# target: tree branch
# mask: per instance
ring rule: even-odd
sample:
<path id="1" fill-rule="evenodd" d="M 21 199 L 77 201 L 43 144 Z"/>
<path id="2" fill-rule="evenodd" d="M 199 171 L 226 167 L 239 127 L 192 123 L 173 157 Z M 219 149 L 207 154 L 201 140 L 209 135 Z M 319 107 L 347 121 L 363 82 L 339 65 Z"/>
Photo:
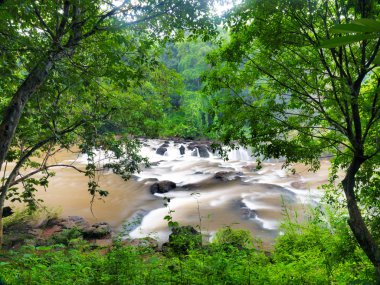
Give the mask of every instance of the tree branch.
<path id="1" fill-rule="evenodd" d="M 45 28 L 46 32 L 50 35 L 51 39 L 55 39 L 53 38 L 55 37 L 53 32 L 46 23 L 43 19 L 41 15 L 39 10 L 38 10 L 37 6 L 33 4 L 34 11 L 41 25 Z"/>
<path id="2" fill-rule="evenodd" d="M 11 181 L 10 187 L 11 187 L 18 184 L 19 183 L 32 176 L 43 171 L 45 171 L 51 168 L 60 167 L 71 168 L 81 173 L 86 173 L 86 171 L 82 170 L 75 166 L 71 164 L 57 164 L 53 165 L 46 165 L 33 171 L 28 173 L 25 175 L 24 175 L 18 179 L 15 179 L 12 183 Z"/>

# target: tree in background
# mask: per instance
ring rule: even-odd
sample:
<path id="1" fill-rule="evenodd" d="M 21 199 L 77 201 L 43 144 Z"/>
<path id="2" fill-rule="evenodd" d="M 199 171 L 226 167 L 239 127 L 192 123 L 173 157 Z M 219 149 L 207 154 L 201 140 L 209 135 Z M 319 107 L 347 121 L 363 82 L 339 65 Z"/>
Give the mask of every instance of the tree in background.
<path id="1" fill-rule="evenodd" d="M 208 99 L 202 94 L 201 89 L 203 85 L 201 80 L 202 74 L 208 70 L 209 68 L 206 62 L 206 54 L 211 51 L 213 47 L 211 42 L 206 42 L 198 40 L 193 40 L 189 39 L 186 41 L 167 45 L 162 56 L 162 62 L 169 68 L 177 73 L 183 82 L 183 87 L 175 92 L 170 94 L 171 99 L 170 104 L 166 111 L 166 116 L 163 122 L 163 128 L 162 135 L 165 136 L 199 137 L 206 136 L 208 128 L 211 122 L 211 118 L 208 113 Z"/>
<path id="2" fill-rule="evenodd" d="M 343 190 L 349 216 L 348 223 L 358 243 L 373 264 L 380 277 L 380 242 L 379 235 L 380 187 L 379 180 L 380 150 L 379 137 L 380 103 L 379 99 L 380 75 L 376 59 L 380 45 L 379 37 L 367 37 L 324 49 L 320 46 L 325 40 L 342 37 L 338 34 L 331 34 L 330 29 L 334 24 L 347 24 L 354 20 L 366 18 L 377 19 L 380 7 L 376 1 L 265 1 L 250 1 L 246 0 L 230 14 L 226 25 L 231 35 L 231 40 L 209 56 L 209 60 L 213 67 L 207 78 L 206 91 L 213 95 L 216 123 L 214 130 L 224 144 L 236 141 L 243 145 L 252 147 L 254 156 L 268 158 L 285 158 L 285 166 L 298 162 L 309 164 L 312 170 L 318 169 L 320 156 L 325 153 L 333 154 L 332 182 L 338 180 L 337 171 L 342 168 L 346 174 L 339 185 L 332 187 L 336 191 Z M 336 193 L 330 196 L 335 203 L 339 201 Z"/>
<path id="3" fill-rule="evenodd" d="M 130 112 L 138 101 L 135 96 L 124 96 L 129 87 L 148 75 L 143 68 L 155 68 L 156 61 L 149 53 L 155 42 L 170 39 L 183 37 L 185 28 L 190 35 L 199 35 L 204 27 L 210 27 L 208 8 L 212 1 L 176 0 L 163 1 L 147 0 L 137 1 L 123 1 L 118 6 L 111 1 L 76 0 L 40 1 L 0 1 L 0 66 L 2 79 L 0 89 L 2 93 L 0 104 L 1 109 L 0 138 L 0 169 L 4 174 L 0 195 L 0 245 L 2 237 L 2 211 L 7 194 L 11 194 L 14 200 L 22 198 L 28 202 L 34 203 L 33 196 L 28 189 L 34 190 L 34 185 L 47 186 L 47 179 L 33 180 L 30 175 L 20 176 L 20 168 L 28 165 L 35 168 L 34 172 L 45 172 L 47 177 L 48 158 L 55 150 L 54 145 L 65 148 L 80 142 L 80 150 L 88 155 L 91 161 L 94 157 L 94 148 L 112 150 L 115 156 L 120 159 L 120 163 L 111 165 L 115 172 L 127 178 L 131 170 L 135 171 L 141 158 L 137 157 L 135 144 L 126 141 L 119 143 L 104 128 L 104 122 L 121 117 L 117 112 Z M 94 177 L 94 168 L 91 162 L 85 172 L 90 177 L 89 190 L 92 195 L 96 194 L 105 195 L 105 191 L 98 189 Z M 34 164 L 29 159 L 39 150 L 47 153 L 42 163 Z M 8 193 L 10 187 L 23 181 L 25 191 L 17 196 L 15 192 Z M 120 106 L 122 99 L 126 105 Z M 130 114 L 131 121 L 136 119 Z"/>

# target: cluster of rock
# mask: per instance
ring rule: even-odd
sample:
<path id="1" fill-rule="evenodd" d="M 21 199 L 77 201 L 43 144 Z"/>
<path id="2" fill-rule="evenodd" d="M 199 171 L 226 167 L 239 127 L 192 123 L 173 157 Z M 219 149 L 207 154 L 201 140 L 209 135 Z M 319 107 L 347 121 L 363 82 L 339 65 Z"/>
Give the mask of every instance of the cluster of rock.
<path id="1" fill-rule="evenodd" d="M 85 239 L 100 239 L 105 238 L 110 236 L 112 231 L 111 226 L 105 222 L 101 222 L 90 225 L 83 217 L 77 216 L 70 216 L 66 218 L 54 219 L 48 220 L 46 224 L 40 227 L 42 233 L 47 231 L 53 234 L 59 233 L 65 230 L 75 229 L 79 231 Z"/>
<path id="2" fill-rule="evenodd" d="M 106 239 L 111 238 L 112 232 L 111 226 L 104 221 L 90 225 L 83 217 L 75 216 L 70 216 L 66 218 L 55 218 L 47 220 L 36 226 L 34 226 L 28 222 L 16 223 L 6 228 L 5 229 L 5 233 L 6 241 L 5 246 L 9 248 L 16 248 L 26 243 L 32 245 L 45 245 L 53 243 L 64 243 L 71 238 L 78 238 L 80 237 L 87 240 Z"/>
<path id="3" fill-rule="evenodd" d="M 198 142 L 194 141 L 188 144 L 187 149 L 192 152 L 191 153 L 192 156 L 199 156 L 203 158 L 207 158 L 210 156 L 210 152 L 212 152 L 211 146 L 211 143 L 206 141 L 202 142 Z M 169 141 L 164 141 L 164 142 L 161 146 L 156 149 L 156 154 L 163 155 L 167 152 L 169 145 Z M 182 140 L 175 140 L 173 145 L 178 146 L 179 143 L 180 145 L 178 148 L 180 155 L 184 155 L 186 153 L 186 149 L 184 145 L 184 141 Z"/>

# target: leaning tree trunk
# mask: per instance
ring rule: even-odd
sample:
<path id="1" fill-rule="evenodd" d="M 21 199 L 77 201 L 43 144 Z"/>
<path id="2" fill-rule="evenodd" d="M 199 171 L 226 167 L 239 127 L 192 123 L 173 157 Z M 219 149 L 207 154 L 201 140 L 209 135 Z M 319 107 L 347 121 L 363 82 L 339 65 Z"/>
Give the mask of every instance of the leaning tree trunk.
<path id="1" fill-rule="evenodd" d="M 9 149 L 24 108 L 29 99 L 46 80 L 55 60 L 59 57 L 59 53 L 55 54 L 51 54 L 39 62 L 37 64 L 27 77 L 14 95 L 7 108 L 4 113 L 0 127 L 0 170 L 1 170 Z M 0 194 L 0 248 L 3 243 L 3 221 L 2 214 L 7 191 L 9 187 L 2 186 Z"/>
<path id="2" fill-rule="evenodd" d="M 348 169 L 345 177 L 342 182 L 343 187 L 347 202 L 347 206 L 349 214 L 349 219 L 348 223 L 357 241 L 376 269 L 377 277 L 380 282 L 380 253 L 379 246 L 373 238 L 365 223 L 360 210 L 357 203 L 355 194 L 354 190 L 355 184 L 355 177 L 361 165 L 364 161 L 360 158 L 354 157 Z"/>
<path id="3" fill-rule="evenodd" d="M 54 60 L 54 56 L 51 55 L 40 61 L 30 73 L 23 83 L 14 95 L 6 110 L 3 116 L 2 121 L 0 125 L 0 171 L 4 162 L 13 138 L 20 119 L 24 108 L 26 104 L 30 98 L 40 86 L 44 83 L 47 78 L 49 73 L 53 66 Z"/>

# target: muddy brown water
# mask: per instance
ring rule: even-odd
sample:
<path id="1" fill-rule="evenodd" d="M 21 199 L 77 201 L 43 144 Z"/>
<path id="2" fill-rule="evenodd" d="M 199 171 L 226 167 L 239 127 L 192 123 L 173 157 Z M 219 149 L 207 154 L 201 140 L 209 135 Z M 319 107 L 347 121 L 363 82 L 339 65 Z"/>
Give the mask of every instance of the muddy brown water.
<path id="1" fill-rule="evenodd" d="M 240 153 L 226 162 L 215 156 L 204 158 L 192 156 L 190 151 L 181 156 L 178 150 L 179 146 L 171 142 L 166 156 L 158 156 L 154 150 L 163 142 L 150 139 L 142 149 L 142 154 L 149 157 L 156 165 L 144 170 L 133 179 L 126 181 L 111 172 L 102 173 L 99 177 L 100 186 L 109 192 L 108 196 L 102 199 L 96 198 L 90 208 L 91 198 L 87 190 L 87 177 L 69 168 L 60 167 L 55 169 L 56 175 L 50 179 L 47 191 L 40 189 L 37 196 L 44 200 L 44 204 L 50 208 L 59 209 L 62 216 L 77 215 L 83 217 L 92 223 L 102 221 L 108 222 L 117 231 L 122 232 L 123 226 L 130 222 L 130 218 L 138 211 L 146 213 L 139 225 L 129 233 L 131 237 L 153 236 L 163 241 L 167 238 L 169 231 L 164 217 L 168 214 L 169 209 L 163 206 L 163 196 L 172 198 L 169 206 L 174 220 L 184 225 L 201 226 L 203 233 L 212 235 L 217 229 L 226 226 L 248 229 L 253 235 L 262 239 L 267 243 L 271 243 L 278 234 L 285 206 L 291 211 L 298 211 L 300 217 L 308 205 L 317 203 L 323 193 L 317 188 L 327 182 L 329 162 L 325 160 L 321 161 L 321 169 L 316 173 L 311 173 L 302 165 L 295 165 L 297 173 L 293 175 L 282 168 L 282 162 L 266 162 L 260 170 L 255 170 L 255 164 L 246 153 Z M 175 181 L 179 188 L 165 194 L 153 195 L 148 191 L 153 179 Z M 52 163 L 72 163 L 81 168 L 85 168 L 85 158 L 69 152 L 59 152 Z M 219 171 L 232 172 L 227 182 L 213 178 L 214 174 Z M 191 187 L 185 186 L 191 183 Z"/>

